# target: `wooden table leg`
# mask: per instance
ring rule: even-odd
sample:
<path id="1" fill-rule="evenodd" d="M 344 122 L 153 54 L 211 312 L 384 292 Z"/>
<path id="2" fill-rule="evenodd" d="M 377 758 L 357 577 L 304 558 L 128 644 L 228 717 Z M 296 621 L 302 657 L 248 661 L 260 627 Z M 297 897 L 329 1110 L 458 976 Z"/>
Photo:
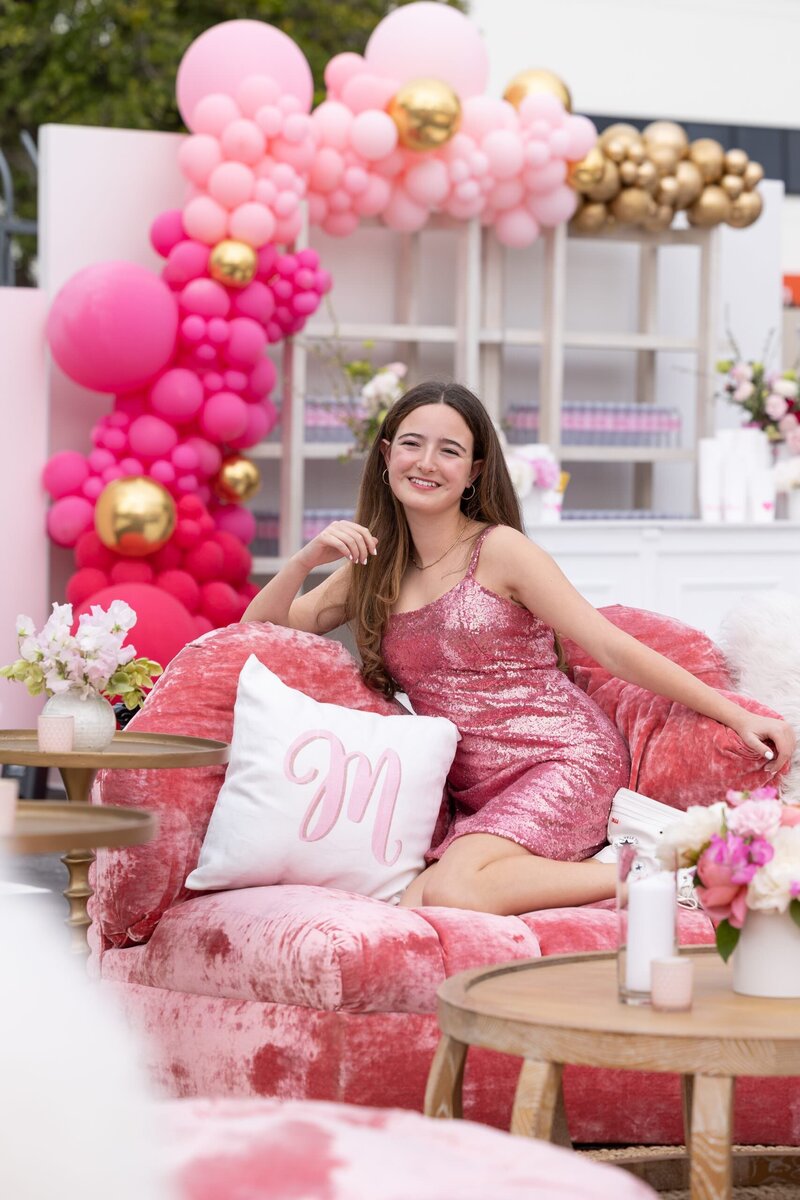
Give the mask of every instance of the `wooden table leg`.
<path id="1" fill-rule="evenodd" d="M 445 1034 L 441 1037 L 434 1056 L 428 1078 L 425 1095 L 424 1110 L 425 1115 L 436 1118 L 461 1118 L 463 1114 L 462 1107 L 462 1087 L 467 1045 Z"/>
<path id="2" fill-rule="evenodd" d="M 681 1093 L 683 1120 L 684 1138 L 687 1155 L 691 1153 L 692 1106 L 693 1101 L 694 1077 L 690 1075 L 685 1075 L 681 1077 Z"/>
<path id="3" fill-rule="evenodd" d="M 562 1084 L 562 1064 L 525 1060 L 518 1081 L 511 1118 L 511 1133 L 545 1140 L 571 1147 L 564 1106 Z"/>
<path id="4" fill-rule="evenodd" d="M 68 885 L 63 894 L 69 907 L 69 914 L 65 922 L 71 934 L 71 949 L 76 955 L 89 956 L 87 933 L 91 923 L 87 909 L 88 901 L 93 892 L 88 882 L 89 868 L 96 858 L 92 850 L 76 849 L 63 856 L 61 860 L 67 868 L 69 879 Z M 97 772 L 95 768 L 61 767 L 60 771 L 69 802 L 87 804 Z"/>
<path id="5" fill-rule="evenodd" d="M 690 1175 L 690 1200 L 730 1200 L 732 1193 L 732 1137 L 733 1081 L 732 1077 L 714 1077 L 695 1075 L 694 1080 L 692 1107 Z"/>

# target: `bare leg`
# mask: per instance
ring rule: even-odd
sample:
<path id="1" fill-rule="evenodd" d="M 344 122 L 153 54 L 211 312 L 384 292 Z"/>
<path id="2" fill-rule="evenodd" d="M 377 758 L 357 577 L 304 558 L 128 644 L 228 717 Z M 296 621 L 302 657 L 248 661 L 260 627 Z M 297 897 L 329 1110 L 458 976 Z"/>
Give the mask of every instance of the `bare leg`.
<path id="1" fill-rule="evenodd" d="M 615 891 L 616 867 L 590 859 L 580 862 L 567 862 L 536 857 L 509 839 L 486 834 L 466 834 L 450 844 L 439 862 L 419 875 L 405 892 L 400 902 L 404 906 L 438 905 L 513 916 L 538 909 L 577 905 L 611 898 Z"/>

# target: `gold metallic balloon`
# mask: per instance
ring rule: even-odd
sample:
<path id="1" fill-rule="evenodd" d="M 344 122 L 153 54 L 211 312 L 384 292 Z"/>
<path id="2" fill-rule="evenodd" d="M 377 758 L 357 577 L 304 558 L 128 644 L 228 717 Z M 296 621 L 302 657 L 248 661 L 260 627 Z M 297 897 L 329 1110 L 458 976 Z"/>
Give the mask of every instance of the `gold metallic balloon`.
<path id="1" fill-rule="evenodd" d="M 659 183 L 658 173 L 653 163 L 646 159 L 637 168 L 635 183 L 646 190 L 652 192 L 657 190 Z"/>
<path id="2" fill-rule="evenodd" d="M 584 193 L 590 200 L 606 202 L 616 196 L 620 189 L 621 184 L 619 170 L 614 162 L 606 158 L 604 162 L 603 174 L 599 182 L 589 187 L 584 188 Z"/>
<path id="3" fill-rule="evenodd" d="M 644 145 L 641 141 L 631 142 L 627 145 L 626 154 L 626 159 L 638 165 L 644 162 L 646 157 L 646 153 Z"/>
<path id="4" fill-rule="evenodd" d="M 760 163 L 751 160 L 746 167 L 743 177 L 746 190 L 752 190 L 764 178 L 764 170 Z"/>
<path id="5" fill-rule="evenodd" d="M 217 497 L 223 501 L 243 503 L 257 493 L 261 485 L 261 475 L 258 467 L 253 461 L 242 455 L 233 454 L 224 458 L 219 471 L 212 482 L 212 488 Z"/>
<path id="6" fill-rule="evenodd" d="M 670 146 L 658 144 L 647 144 L 647 157 L 654 165 L 658 173 L 663 176 L 668 175 L 674 175 L 680 157 L 677 151 Z"/>
<path id="7" fill-rule="evenodd" d="M 620 179 L 624 185 L 632 185 L 637 182 L 638 168 L 635 163 L 625 160 L 619 164 Z"/>
<path id="8" fill-rule="evenodd" d="M 659 205 L 667 205 L 675 207 L 678 199 L 679 191 L 679 185 L 676 177 L 668 174 L 659 180 L 656 198 Z"/>
<path id="9" fill-rule="evenodd" d="M 725 191 L 718 185 L 711 184 L 706 186 L 694 204 L 690 206 L 687 212 L 689 223 L 699 227 L 712 227 L 728 219 L 731 211 L 732 201 Z"/>
<path id="10" fill-rule="evenodd" d="M 209 258 L 209 273 L 214 280 L 230 287 L 241 288 L 250 283 L 255 276 L 258 263 L 257 254 L 254 248 L 247 243 L 238 240 L 226 239 L 214 245 Z"/>
<path id="11" fill-rule="evenodd" d="M 451 87 L 441 80 L 425 78 L 411 81 L 399 89 L 389 102 L 387 110 L 397 127 L 401 144 L 410 150 L 423 151 L 434 150 L 446 144 L 457 133 L 461 120 L 461 107 L 459 99 Z"/>
<path id="12" fill-rule="evenodd" d="M 656 210 L 655 202 L 652 196 L 642 189 L 634 187 L 627 187 L 622 189 L 610 206 L 612 214 L 622 224 L 640 224 L 648 217 L 654 214 Z"/>
<path id="13" fill-rule="evenodd" d="M 532 68 L 523 71 L 514 76 L 504 92 L 504 99 L 518 109 L 527 96 L 544 93 L 553 95 L 560 100 L 566 112 L 572 112 L 572 98 L 567 85 L 554 73 L 545 69 Z"/>
<path id="14" fill-rule="evenodd" d="M 583 159 L 569 164 L 567 179 L 570 185 L 577 191 L 584 191 L 601 180 L 603 176 L 605 159 L 599 147 L 594 146 Z"/>
<path id="15" fill-rule="evenodd" d="M 106 486 L 97 499 L 94 515 L 95 528 L 103 544 L 120 555 L 131 557 L 141 557 L 155 552 L 167 543 L 175 529 L 176 513 L 173 498 L 165 488 L 154 479 L 144 476 L 132 476 L 113 481 Z"/>
<path id="16" fill-rule="evenodd" d="M 641 133 L 650 155 L 655 146 L 671 148 L 679 159 L 685 156 L 689 145 L 688 137 L 682 126 L 675 122 L 667 120 L 662 120 L 649 123 Z"/>
<path id="17" fill-rule="evenodd" d="M 649 232 L 658 233 L 670 228 L 674 217 L 674 210 L 672 206 L 668 204 L 659 204 L 654 213 L 642 222 L 643 228 Z"/>
<path id="18" fill-rule="evenodd" d="M 692 162 L 686 160 L 678 163 L 675 174 L 678 185 L 678 194 L 675 204 L 678 209 L 686 209 L 697 200 L 703 190 L 704 185 L 703 176 L 697 165 Z"/>
<path id="19" fill-rule="evenodd" d="M 720 179 L 723 173 L 725 156 L 723 148 L 716 140 L 709 138 L 701 138 L 691 143 L 689 150 L 689 158 L 699 169 L 706 183 L 715 183 Z"/>
<path id="20" fill-rule="evenodd" d="M 740 149 L 732 149 L 727 151 L 724 157 L 724 169 L 727 174 L 740 176 L 744 174 L 749 161 L 749 157 L 745 151 Z"/>
<path id="21" fill-rule="evenodd" d="M 614 162 L 620 164 L 626 159 L 628 145 L 624 139 L 620 137 L 608 139 L 603 145 L 602 148 L 605 155 Z"/>
<path id="22" fill-rule="evenodd" d="M 727 218 L 727 223 L 736 228 L 745 228 L 755 222 L 761 214 L 763 207 L 763 201 L 760 193 L 745 191 L 736 199 L 732 202 L 730 212 Z"/>
<path id="23" fill-rule="evenodd" d="M 741 175 L 733 174 L 725 174 L 720 181 L 720 185 L 732 200 L 736 200 L 742 193 L 745 189 L 744 179 Z"/>
<path id="24" fill-rule="evenodd" d="M 604 150 L 609 141 L 620 140 L 627 146 L 632 143 L 639 143 L 643 140 L 640 131 L 633 125 L 621 122 L 617 122 L 605 128 L 598 136 L 598 143 Z"/>
<path id="25" fill-rule="evenodd" d="M 607 224 L 608 218 L 608 211 L 606 205 L 600 202 L 589 201 L 584 203 L 577 211 L 570 222 L 570 228 L 580 232 L 597 232 Z"/>

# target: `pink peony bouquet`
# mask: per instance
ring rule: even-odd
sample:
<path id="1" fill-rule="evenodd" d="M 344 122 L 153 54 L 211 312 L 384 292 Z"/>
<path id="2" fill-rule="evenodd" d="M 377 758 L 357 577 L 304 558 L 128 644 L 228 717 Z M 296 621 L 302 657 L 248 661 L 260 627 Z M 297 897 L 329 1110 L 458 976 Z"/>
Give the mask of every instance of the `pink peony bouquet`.
<path id="1" fill-rule="evenodd" d="M 715 924 L 717 949 L 726 962 L 735 948 L 748 911 L 788 912 L 800 927 L 800 805 L 790 805 L 780 801 L 776 788 L 766 787 L 749 792 L 727 791 L 726 800 L 707 807 L 691 806 L 681 818 L 665 830 L 660 849 L 666 860 L 676 856 L 678 868 L 694 868 L 696 894 L 700 904 Z"/>

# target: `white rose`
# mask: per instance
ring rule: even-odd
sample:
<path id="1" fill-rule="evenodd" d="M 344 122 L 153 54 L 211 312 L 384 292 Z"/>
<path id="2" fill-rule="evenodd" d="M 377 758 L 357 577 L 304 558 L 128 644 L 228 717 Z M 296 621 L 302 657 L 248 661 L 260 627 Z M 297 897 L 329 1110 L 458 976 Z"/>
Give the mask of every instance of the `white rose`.
<path id="1" fill-rule="evenodd" d="M 678 819 L 666 827 L 659 843 L 659 853 L 663 853 L 665 857 L 670 857 L 672 852 L 676 854 L 678 867 L 685 867 L 694 864 L 700 851 L 710 840 L 713 834 L 723 834 L 724 820 L 729 807 L 723 802 L 718 802 L 709 806 L 692 806 Z"/>
<path id="2" fill-rule="evenodd" d="M 511 454 L 506 457 L 506 462 L 513 487 L 519 497 L 523 498 L 530 494 L 534 481 L 534 471 L 531 463 L 515 454 Z"/>
<path id="3" fill-rule="evenodd" d="M 771 840 L 775 853 L 771 861 L 758 869 L 748 887 L 747 896 L 747 908 L 769 912 L 785 912 L 792 898 L 791 885 L 800 881 L 800 826 L 781 827 Z"/>
<path id="4" fill-rule="evenodd" d="M 771 390 L 781 396 L 788 399 L 795 399 L 798 395 L 798 385 L 796 381 L 780 378 L 773 382 Z"/>

